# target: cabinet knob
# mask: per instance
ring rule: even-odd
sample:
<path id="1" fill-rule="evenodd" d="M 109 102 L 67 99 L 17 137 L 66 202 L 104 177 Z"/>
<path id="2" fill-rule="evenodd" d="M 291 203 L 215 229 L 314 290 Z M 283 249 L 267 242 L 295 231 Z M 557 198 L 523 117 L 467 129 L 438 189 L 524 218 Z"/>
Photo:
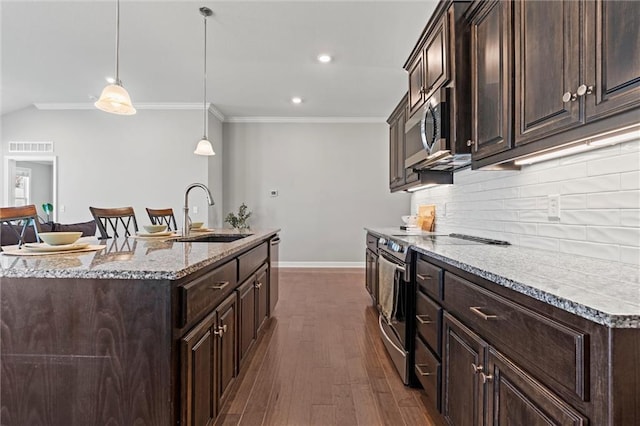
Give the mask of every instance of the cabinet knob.
<path id="1" fill-rule="evenodd" d="M 474 372 L 472 373 L 477 374 L 483 371 L 483 366 L 481 365 L 476 365 L 473 363 L 471 364 L 473 371 Z"/>
<path id="2" fill-rule="evenodd" d="M 483 383 L 484 384 L 493 380 L 493 375 L 489 374 L 486 374 L 482 372 L 480 372 L 481 379 Z"/>
<path id="3" fill-rule="evenodd" d="M 259 289 L 260 288 L 261 288 L 263 284 L 261 282 L 257 282 L 255 285 L 255 288 Z"/>
<path id="4" fill-rule="evenodd" d="M 570 92 L 565 92 L 562 98 L 563 102 L 567 102 L 574 101 L 577 99 L 577 95 Z"/>
<path id="5" fill-rule="evenodd" d="M 473 141 L 471 140 L 467 140 L 467 143 L 466 143 L 468 147 L 471 147 L 473 145 Z"/>
<path id="6" fill-rule="evenodd" d="M 583 84 L 577 88 L 577 96 L 581 96 L 588 95 L 593 93 L 593 86 L 587 86 Z"/>

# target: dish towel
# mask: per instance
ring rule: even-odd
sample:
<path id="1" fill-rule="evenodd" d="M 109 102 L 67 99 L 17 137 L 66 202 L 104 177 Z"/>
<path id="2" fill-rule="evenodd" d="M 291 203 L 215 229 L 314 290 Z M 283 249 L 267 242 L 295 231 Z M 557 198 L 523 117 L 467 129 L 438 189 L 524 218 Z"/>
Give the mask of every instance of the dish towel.
<path id="1" fill-rule="evenodd" d="M 396 268 L 395 264 L 386 260 L 383 256 L 379 256 L 378 274 L 379 294 L 379 303 L 381 308 L 381 312 L 389 324 L 393 314 L 393 309 L 395 305 L 395 293 L 394 289 Z"/>

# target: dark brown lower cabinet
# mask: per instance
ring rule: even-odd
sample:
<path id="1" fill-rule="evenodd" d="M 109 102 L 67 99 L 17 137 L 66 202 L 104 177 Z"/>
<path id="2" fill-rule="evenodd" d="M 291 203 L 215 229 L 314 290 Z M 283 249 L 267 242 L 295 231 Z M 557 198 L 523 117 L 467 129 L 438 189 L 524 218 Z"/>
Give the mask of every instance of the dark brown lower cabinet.
<path id="1" fill-rule="evenodd" d="M 216 380 L 214 364 L 216 356 L 216 335 L 217 329 L 216 312 L 212 312 L 181 339 L 182 381 L 182 424 L 190 426 L 204 426 L 212 424 L 216 416 L 215 384 Z"/>
<path id="2" fill-rule="evenodd" d="M 485 380 L 488 391 L 486 424 L 498 426 L 519 425 L 536 426 L 559 425 L 576 426 L 589 424 L 587 419 L 567 403 L 553 394 L 502 354 L 490 347 L 488 352 L 487 373 L 481 373 L 481 377 Z"/>
<path id="3" fill-rule="evenodd" d="M 238 287 L 239 311 L 240 324 L 239 335 L 239 363 L 242 364 L 247 354 L 255 341 L 256 333 L 256 317 L 255 310 L 256 306 L 255 287 L 255 278 L 252 276 Z"/>
<path id="4" fill-rule="evenodd" d="M 257 271 L 254 285 L 256 290 L 256 313 L 257 319 L 256 323 L 257 333 L 261 331 L 269 316 L 269 285 L 270 285 L 267 265 L 264 265 Z"/>
<path id="5" fill-rule="evenodd" d="M 374 302 L 374 304 L 377 303 L 378 273 L 378 255 L 371 250 L 367 249 L 365 253 L 366 259 L 365 284 L 367 292 L 370 294 Z"/>
<path id="6" fill-rule="evenodd" d="M 478 372 L 484 368 L 488 344 L 449 314 L 445 312 L 443 320 L 443 384 L 442 413 L 445 419 L 450 425 L 463 426 L 482 425 L 484 414 L 484 389 Z"/>
<path id="7" fill-rule="evenodd" d="M 233 293 L 216 309 L 218 329 L 218 348 L 216 362 L 217 369 L 219 377 L 216 381 L 217 389 L 217 407 L 220 408 L 226 400 L 235 378 L 238 372 L 237 341 L 237 299 Z"/>

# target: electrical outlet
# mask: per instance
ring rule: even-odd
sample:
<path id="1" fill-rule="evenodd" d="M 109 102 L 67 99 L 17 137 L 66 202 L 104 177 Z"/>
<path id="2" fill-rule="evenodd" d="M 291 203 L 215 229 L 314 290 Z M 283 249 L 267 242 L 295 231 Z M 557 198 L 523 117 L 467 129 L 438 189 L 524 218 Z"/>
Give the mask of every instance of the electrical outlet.
<path id="1" fill-rule="evenodd" d="M 196 214 L 197 214 L 199 209 L 197 208 L 199 207 L 195 206 L 193 208 L 193 213 Z"/>
<path id="2" fill-rule="evenodd" d="M 549 220 L 560 220 L 560 214 L 561 210 L 560 205 L 560 194 L 548 195 L 548 216 Z"/>
<path id="3" fill-rule="evenodd" d="M 273 197 L 277 197 L 278 195 L 278 190 L 271 190 L 270 192 L 270 196 Z"/>
<path id="4" fill-rule="evenodd" d="M 60 212 L 65 212 L 66 210 L 66 205 L 61 205 L 60 210 L 62 211 Z"/>

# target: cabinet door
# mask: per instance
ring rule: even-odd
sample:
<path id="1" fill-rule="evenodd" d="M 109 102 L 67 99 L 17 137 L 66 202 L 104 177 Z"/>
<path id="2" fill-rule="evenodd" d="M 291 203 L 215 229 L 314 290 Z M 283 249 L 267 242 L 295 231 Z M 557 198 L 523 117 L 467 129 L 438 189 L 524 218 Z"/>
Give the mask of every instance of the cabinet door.
<path id="1" fill-rule="evenodd" d="M 425 66 L 425 81 L 426 95 L 427 99 L 434 91 L 438 89 L 449 80 L 449 71 L 447 55 L 448 45 L 447 19 L 448 14 L 444 13 L 431 34 L 428 39 L 424 50 Z"/>
<path id="2" fill-rule="evenodd" d="M 216 414 L 215 393 L 216 371 L 214 364 L 216 345 L 215 339 L 216 323 L 216 313 L 213 312 L 196 325 L 187 335 L 180 340 L 181 354 L 181 362 L 182 424 L 190 426 L 205 426 L 213 424 Z"/>
<path id="3" fill-rule="evenodd" d="M 592 93 L 585 96 L 587 121 L 590 121 L 640 106 L 640 26 L 638 22 L 640 14 L 640 2 L 634 1 L 595 0 L 587 3 L 586 18 L 586 43 L 587 79 L 583 84 L 592 87 Z"/>
<path id="4" fill-rule="evenodd" d="M 389 185 L 391 189 L 397 187 L 399 182 L 398 157 L 399 154 L 398 149 L 399 140 L 398 137 L 398 121 L 394 121 L 390 123 L 389 132 Z"/>
<path id="5" fill-rule="evenodd" d="M 373 251 L 366 249 L 366 271 L 365 282 L 366 288 L 369 293 L 374 301 L 374 306 L 377 302 L 377 265 L 378 257 Z"/>
<path id="6" fill-rule="evenodd" d="M 237 352 L 237 299 L 235 294 L 231 294 L 216 310 L 217 315 L 218 347 L 218 355 L 216 364 L 218 377 L 217 386 L 217 397 L 218 403 L 217 407 L 221 407 L 228 396 L 228 393 L 238 372 L 237 365 L 238 361 Z"/>
<path id="7" fill-rule="evenodd" d="M 425 65 L 422 48 L 421 50 L 416 58 L 411 64 L 408 69 L 409 81 L 409 115 L 412 115 L 421 108 L 424 103 L 424 97 L 423 95 L 426 89 L 425 87 L 424 76 L 425 71 L 424 64 Z"/>
<path id="8" fill-rule="evenodd" d="M 497 426 L 521 425 L 534 426 L 547 426 L 551 425 L 576 426 L 588 424 L 588 420 L 568 404 L 557 397 L 507 358 L 497 352 L 493 347 L 489 350 L 487 374 L 486 378 L 489 385 L 487 389 L 487 409 L 486 424 Z"/>
<path id="9" fill-rule="evenodd" d="M 443 323 L 443 386 L 442 413 L 449 424 L 457 426 L 477 426 L 483 424 L 483 410 L 484 390 L 479 374 L 485 367 L 487 345 L 484 341 L 449 314 L 445 313 Z"/>
<path id="10" fill-rule="evenodd" d="M 512 8 L 510 1 L 486 1 L 480 8 L 472 20 L 471 31 L 472 122 L 473 158 L 480 159 L 510 149 L 512 145 L 511 109 L 512 105 L 512 40 L 511 36 Z"/>
<path id="11" fill-rule="evenodd" d="M 257 322 L 256 333 L 262 329 L 268 318 L 268 302 L 269 282 L 267 273 L 268 269 L 265 264 L 256 274 L 256 281 L 254 285 L 256 289 L 256 301 L 257 305 L 256 308 Z"/>
<path id="12" fill-rule="evenodd" d="M 576 95 L 575 100 L 570 94 L 576 94 L 580 81 L 580 39 L 582 20 L 583 1 L 570 0 L 549 2 L 518 0 L 514 5 L 515 61 L 515 145 L 522 145 L 581 124 L 581 97 Z M 568 99 L 562 99 L 565 93 L 569 94 Z"/>
<path id="13" fill-rule="evenodd" d="M 251 347 L 255 340 L 256 325 L 255 302 L 255 289 L 254 285 L 255 279 L 253 275 L 238 287 L 239 303 L 239 361 L 241 365 L 244 360 L 247 353 Z"/>

